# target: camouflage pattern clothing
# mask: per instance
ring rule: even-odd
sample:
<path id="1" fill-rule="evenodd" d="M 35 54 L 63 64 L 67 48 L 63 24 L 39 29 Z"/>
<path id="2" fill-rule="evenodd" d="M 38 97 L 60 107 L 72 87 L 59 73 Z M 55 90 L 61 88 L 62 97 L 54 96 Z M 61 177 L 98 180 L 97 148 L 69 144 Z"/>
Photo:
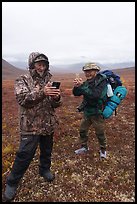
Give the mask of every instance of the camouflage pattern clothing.
<path id="1" fill-rule="evenodd" d="M 88 80 L 85 81 L 81 86 L 73 88 L 73 92 L 74 96 L 79 96 L 83 95 L 83 101 L 82 103 L 84 115 L 83 119 L 81 123 L 79 132 L 80 134 L 80 142 L 82 147 L 87 146 L 88 138 L 88 132 L 91 125 L 92 125 L 95 130 L 95 133 L 98 139 L 100 147 L 100 149 L 106 149 L 106 144 L 105 125 L 104 120 L 102 115 L 104 99 L 105 99 L 107 91 L 107 85 L 106 76 L 99 73 L 98 73 L 95 78 Z"/>
<path id="2" fill-rule="evenodd" d="M 55 108 L 59 107 L 62 103 L 60 98 L 58 101 L 49 96 L 45 96 L 44 91 L 43 93 L 43 88 L 51 79 L 52 75 L 47 70 L 44 74 L 44 76 L 40 77 L 40 75 L 34 70 L 36 69 L 31 69 L 30 71 L 30 75 L 23 75 L 16 79 L 15 84 L 15 90 L 16 98 L 20 107 L 20 133 L 23 135 L 51 135 L 56 127 L 58 123 L 57 116 L 56 118 L 55 112 Z"/>
<path id="3" fill-rule="evenodd" d="M 95 129 L 95 133 L 99 143 L 100 147 L 100 149 L 106 149 L 106 144 L 107 140 L 106 142 L 105 126 L 104 120 L 102 116 L 100 115 L 95 115 L 88 117 L 84 117 L 81 123 L 80 128 L 80 142 L 82 146 L 87 146 L 88 138 L 88 132 L 91 125 Z"/>
<path id="4" fill-rule="evenodd" d="M 4 197 L 6 202 L 10 202 L 15 198 L 17 188 L 19 183 L 34 157 L 37 147 L 39 146 L 40 153 L 39 160 L 39 175 L 43 177 L 45 181 L 50 182 L 54 180 L 55 176 L 51 173 L 50 169 L 51 165 L 51 158 L 53 146 L 53 139 L 54 131 L 58 122 L 57 118 L 55 114 L 55 108 L 59 107 L 62 104 L 60 96 L 54 98 L 44 93 L 44 88 L 47 83 L 51 81 L 52 76 L 49 72 L 49 62 L 47 56 L 43 54 L 36 52 L 32 52 L 29 57 L 29 70 L 30 74 L 20 76 L 20 77 L 15 80 L 15 93 L 17 101 L 20 106 L 20 143 L 18 151 L 16 152 L 16 156 L 10 173 L 7 178 L 6 183 L 6 188 L 4 193 Z M 39 67 L 40 71 L 36 69 Z M 33 176 L 29 178 L 33 179 Z"/>

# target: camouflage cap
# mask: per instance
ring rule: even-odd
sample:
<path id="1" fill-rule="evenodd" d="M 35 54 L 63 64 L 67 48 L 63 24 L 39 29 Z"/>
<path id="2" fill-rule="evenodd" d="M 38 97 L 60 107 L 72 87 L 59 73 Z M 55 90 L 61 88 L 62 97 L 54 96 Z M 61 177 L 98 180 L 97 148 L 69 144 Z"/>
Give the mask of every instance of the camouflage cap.
<path id="1" fill-rule="evenodd" d="M 100 71 L 101 68 L 96 64 L 94 63 L 87 63 L 83 66 L 82 70 L 84 71 L 91 70 L 96 70 Z"/>
<path id="2" fill-rule="evenodd" d="M 41 53 L 37 52 L 33 52 L 29 55 L 29 59 L 28 62 L 29 68 L 32 68 L 35 62 L 44 61 L 48 64 L 46 65 L 49 65 L 48 57 L 45 55 Z"/>

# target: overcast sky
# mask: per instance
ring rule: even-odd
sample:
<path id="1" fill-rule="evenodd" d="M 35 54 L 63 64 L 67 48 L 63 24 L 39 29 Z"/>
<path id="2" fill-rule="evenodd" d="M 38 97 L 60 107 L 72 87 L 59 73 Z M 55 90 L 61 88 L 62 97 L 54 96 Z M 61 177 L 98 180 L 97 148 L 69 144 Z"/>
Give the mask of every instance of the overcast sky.
<path id="1" fill-rule="evenodd" d="M 34 51 L 42 52 L 48 56 L 51 64 L 57 64 L 72 63 L 84 61 L 95 61 L 101 63 L 131 61 L 135 61 L 135 2 L 60 2 L 2 2 L 2 58 L 8 61 L 17 61 L 15 60 L 27 61 L 30 53 Z"/>

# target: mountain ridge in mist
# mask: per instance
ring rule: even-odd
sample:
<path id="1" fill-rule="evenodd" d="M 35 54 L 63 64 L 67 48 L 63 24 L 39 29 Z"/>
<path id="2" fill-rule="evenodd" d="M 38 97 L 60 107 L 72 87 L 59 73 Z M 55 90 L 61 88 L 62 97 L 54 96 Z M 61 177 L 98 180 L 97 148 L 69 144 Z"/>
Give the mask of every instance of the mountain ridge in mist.
<path id="1" fill-rule="evenodd" d="M 52 72 L 59 72 L 61 71 L 66 72 L 70 73 L 68 72 L 80 71 L 83 66 L 84 66 L 85 62 L 77 62 L 79 63 L 60 64 L 50 64 L 50 68 L 54 71 Z M 101 63 L 95 62 L 103 69 L 101 70 L 106 69 L 114 69 L 118 68 L 133 67 L 135 66 L 135 63 L 131 61 L 127 62 L 123 62 L 115 63 Z M 16 61 L 16 62 L 12 63 L 14 62 L 7 62 L 9 63 L 16 67 L 18 67 L 20 69 L 27 69 L 27 65 L 26 62 L 25 62 Z"/>
<path id="2" fill-rule="evenodd" d="M 2 79 L 9 79 L 7 78 L 12 79 L 14 79 L 20 75 L 22 74 L 26 74 L 28 71 L 24 69 L 19 69 L 19 68 L 14 66 L 6 61 L 7 60 L 2 59 Z"/>
<path id="3" fill-rule="evenodd" d="M 6 61 L 7 60 L 2 59 L 2 79 L 12 78 L 14 79 L 20 75 L 28 73 L 28 70 L 26 69 L 22 69 L 15 66 Z M 72 73 L 78 73 L 82 72 L 82 67 L 83 67 L 85 63 L 74 63 L 76 64 L 60 65 L 50 65 L 50 71 L 53 73 L 65 73 L 63 74 Z M 96 63 L 103 69 L 101 70 L 108 69 L 121 69 L 131 67 L 135 67 L 130 65 L 134 65 L 130 63 L 108 64 L 103 65 L 98 63 Z"/>

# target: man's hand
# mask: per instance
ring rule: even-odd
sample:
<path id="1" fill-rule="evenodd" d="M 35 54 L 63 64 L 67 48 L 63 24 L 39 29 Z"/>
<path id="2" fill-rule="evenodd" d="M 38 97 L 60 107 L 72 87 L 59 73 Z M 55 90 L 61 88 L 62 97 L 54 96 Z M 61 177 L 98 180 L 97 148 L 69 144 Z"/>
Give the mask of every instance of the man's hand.
<path id="1" fill-rule="evenodd" d="M 58 99 L 60 96 L 60 89 L 56 89 L 56 87 L 52 87 L 52 83 L 48 82 L 44 88 L 44 94 L 47 96 L 51 96 L 55 99 Z"/>
<path id="2" fill-rule="evenodd" d="M 84 81 L 80 78 L 76 78 L 75 80 L 74 78 L 73 84 L 74 82 L 74 87 L 79 87 L 83 82 Z"/>

